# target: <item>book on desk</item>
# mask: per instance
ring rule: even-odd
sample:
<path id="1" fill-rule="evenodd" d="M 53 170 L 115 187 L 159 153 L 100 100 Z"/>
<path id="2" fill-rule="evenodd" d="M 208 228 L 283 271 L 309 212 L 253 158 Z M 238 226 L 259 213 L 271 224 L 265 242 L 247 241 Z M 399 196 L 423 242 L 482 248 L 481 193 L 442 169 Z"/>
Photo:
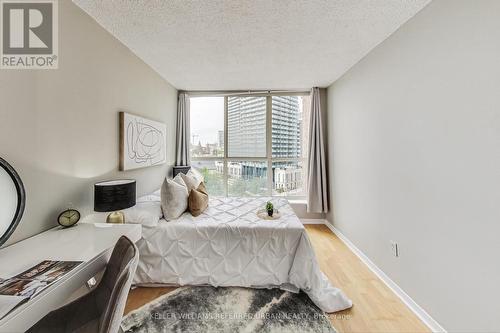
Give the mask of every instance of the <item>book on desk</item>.
<path id="1" fill-rule="evenodd" d="M 83 262 L 79 261 L 62 261 L 44 260 L 38 264 L 10 278 L 6 279 L 0 278 L 0 319 L 7 314 L 18 305 L 34 297 L 52 283 L 60 278 Z"/>

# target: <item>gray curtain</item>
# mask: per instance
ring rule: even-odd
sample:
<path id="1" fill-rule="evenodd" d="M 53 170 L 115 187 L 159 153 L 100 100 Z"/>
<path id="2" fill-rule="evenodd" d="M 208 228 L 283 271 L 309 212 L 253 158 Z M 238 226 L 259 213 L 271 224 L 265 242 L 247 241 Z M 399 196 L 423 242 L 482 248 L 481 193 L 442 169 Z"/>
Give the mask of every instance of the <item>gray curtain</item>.
<path id="1" fill-rule="evenodd" d="M 176 151 L 176 166 L 190 166 L 190 158 L 189 154 L 190 146 L 190 128 L 189 96 L 185 93 L 181 92 L 178 96 L 177 122 Z"/>
<path id="2" fill-rule="evenodd" d="M 315 213 L 324 213 L 328 212 L 327 172 L 326 167 L 325 141 L 322 114 L 322 107 L 327 107 L 321 103 L 321 92 L 319 88 L 315 87 L 311 93 L 311 110 L 310 117 L 309 140 L 308 171 L 307 202 L 307 211 Z"/>

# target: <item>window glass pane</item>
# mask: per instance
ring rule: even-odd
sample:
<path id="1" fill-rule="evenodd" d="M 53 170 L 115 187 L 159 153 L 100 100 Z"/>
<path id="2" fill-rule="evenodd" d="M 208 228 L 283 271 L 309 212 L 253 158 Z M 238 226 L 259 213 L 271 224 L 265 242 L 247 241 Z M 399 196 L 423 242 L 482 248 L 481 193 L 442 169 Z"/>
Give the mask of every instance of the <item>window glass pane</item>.
<path id="1" fill-rule="evenodd" d="M 307 149 L 309 121 L 310 107 L 310 96 L 272 96 L 272 157 L 284 158 L 288 157 L 297 158 L 307 158 Z"/>
<path id="2" fill-rule="evenodd" d="M 209 196 L 225 196 L 224 182 L 223 171 L 223 161 L 202 161 L 196 160 L 191 163 L 192 167 L 198 170 L 204 177 L 205 181 L 205 185 Z"/>
<path id="3" fill-rule="evenodd" d="M 191 157 L 224 157 L 224 97 L 194 97 L 190 99 L 190 111 Z"/>
<path id="4" fill-rule="evenodd" d="M 272 162 L 273 174 L 273 195 L 280 196 L 300 196 L 305 195 L 305 179 L 306 171 L 304 167 L 305 163 L 301 161 L 291 161 L 287 162 Z"/>
<path id="5" fill-rule="evenodd" d="M 228 97 L 228 157 L 266 157 L 266 97 Z"/>
<path id="6" fill-rule="evenodd" d="M 228 177 L 228 196 L 263 196 L 268 195 L 267 190 L 267 162 L 263 161 L 228 161 L 227 167 Z"/>

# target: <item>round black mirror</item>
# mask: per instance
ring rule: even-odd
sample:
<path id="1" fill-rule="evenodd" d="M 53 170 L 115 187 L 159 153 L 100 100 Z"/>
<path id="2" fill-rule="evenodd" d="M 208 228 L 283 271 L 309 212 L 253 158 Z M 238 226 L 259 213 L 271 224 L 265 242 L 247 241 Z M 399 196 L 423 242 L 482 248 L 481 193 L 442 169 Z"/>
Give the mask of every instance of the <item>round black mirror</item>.
<path id="1" fill-rule="evenodd" d="M 12 166 L 0 157 L 0 246 L 5 243 L 15 230 L 20 221 L 24 211 L 26 198 L 25 190 L 22 182 L 19 176 Z"/>

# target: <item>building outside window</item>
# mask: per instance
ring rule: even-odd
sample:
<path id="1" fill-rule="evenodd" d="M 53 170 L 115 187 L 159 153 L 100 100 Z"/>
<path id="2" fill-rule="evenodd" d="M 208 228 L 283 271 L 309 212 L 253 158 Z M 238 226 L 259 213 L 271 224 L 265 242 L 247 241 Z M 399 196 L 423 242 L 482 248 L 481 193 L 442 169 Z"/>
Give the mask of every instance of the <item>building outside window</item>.
<path id="1" fill-rule="evenodd" d="M 284 95 L 270 95 L 257 96 L 191 97 L 191 152 L 192 166 L 200 170 L 205 175 L 207 189 L 212 195 L 233 196 L 286 196 L 301 197 L 305 196 L 306 177 L 307 173 L 306 166 L 310 105 L 310 99 L 308 94 Z"/>

